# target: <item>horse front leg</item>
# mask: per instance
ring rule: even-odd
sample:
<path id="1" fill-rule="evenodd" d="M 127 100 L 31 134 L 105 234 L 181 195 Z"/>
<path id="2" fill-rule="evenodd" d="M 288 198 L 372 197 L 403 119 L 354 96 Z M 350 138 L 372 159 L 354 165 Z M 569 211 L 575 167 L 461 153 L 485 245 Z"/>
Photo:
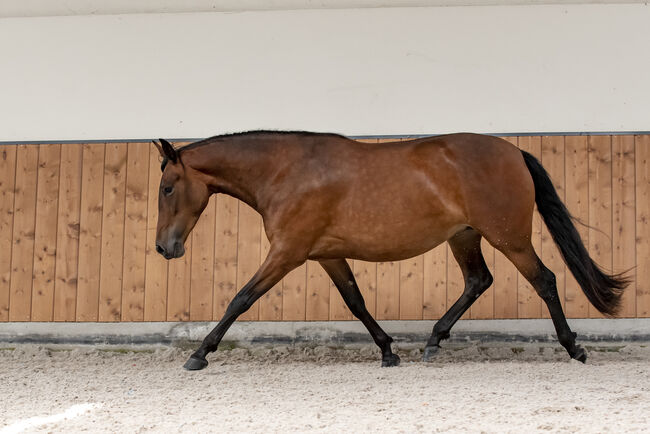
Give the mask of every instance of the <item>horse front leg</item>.
<path id="1" fill-rule="evenodd" d="M 254 302 L 267 292 L 289 272 L 304 262 L 304 260 L 290 260 L 288 255 L 273 251 L 273 247 L 264 262 L 252 278 L 237 294 L 229 304 L 224 315 L 217 326 L 206 336 L 201 345 L 191 356 L 184 365 L 185 370 L 201 370 L 208 365 L 206 355 L 216 350 L 225 333 L 238 317 L 252 306 Z"/>

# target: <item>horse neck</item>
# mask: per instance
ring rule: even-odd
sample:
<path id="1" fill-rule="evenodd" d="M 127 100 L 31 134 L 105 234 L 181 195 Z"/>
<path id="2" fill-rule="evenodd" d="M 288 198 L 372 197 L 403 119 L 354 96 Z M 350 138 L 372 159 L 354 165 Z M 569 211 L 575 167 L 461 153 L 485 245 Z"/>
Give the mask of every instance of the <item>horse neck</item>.
<path id="1" fill-rule="evenodd" d="M 270 153 L 268 147 L 263 144 L 231 139 L 232 140 L 221 140 L 185 151 L 184 159 L 188 165 L 207 176 L 207 184 L 213 193 L 223 193 L 239 199 L 260 213 L 260 193 L 266 184 L 271 166 L 270 161 Z"/>

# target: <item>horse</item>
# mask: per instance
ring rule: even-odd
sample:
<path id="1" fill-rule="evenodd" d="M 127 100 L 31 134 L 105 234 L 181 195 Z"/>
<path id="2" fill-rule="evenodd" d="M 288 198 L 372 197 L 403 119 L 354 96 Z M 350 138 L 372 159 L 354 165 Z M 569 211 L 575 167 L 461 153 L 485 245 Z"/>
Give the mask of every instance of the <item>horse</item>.
<path id="1" fill-rule="evenodd" d="M 359 142 L 338 134 L 295 131 L 251 131 L 210 137 L 177 149 L 165 139 L 153 140 L 162 157 L 155 250 L 169 260 L 184 255 L 184 243 L 213 194 L 225 193 L 242 201 L 261 214 L 271 249 L 261 266 L 230 302 L 222 319 L 185 363 L 186 370 L 199 370 L 208 366 L 206 355 L 216 350 L 223 336 L 235 320 L 288 273 L 308 260 L 318 261 L 334 283 L 352 314 L 363 323 L 382 353 L 381 367 L 397 366 L 401 360 L 391 349 L 392 338 L 381 328 L 368 311 L 346 258 L 367 261 L 399 261 L 419 255 L 447 241 L 464 277 L 464 292 L 433 328 L 423 352 L 423 361 L 432 360 L 454 324 L 494 281 L 480 249 L 481 237 L 504 254 L 530 283 L 547 306 L 560 343 L 572 358 L 585 363 L 587 355 L 568 325 L 558 295 L 554 273 L 543 264 L 531 244 L 532 221 L 535 203 L 564 260 L 590 302 L 604 315 L 615 316 L 622 294 L 629 281 L 621 274 L 607 274 L 590 257 L 546 170 L 535 157 L 498 137 L 468 133 L 441 135 L 405 141 L 374 144 Z"/>

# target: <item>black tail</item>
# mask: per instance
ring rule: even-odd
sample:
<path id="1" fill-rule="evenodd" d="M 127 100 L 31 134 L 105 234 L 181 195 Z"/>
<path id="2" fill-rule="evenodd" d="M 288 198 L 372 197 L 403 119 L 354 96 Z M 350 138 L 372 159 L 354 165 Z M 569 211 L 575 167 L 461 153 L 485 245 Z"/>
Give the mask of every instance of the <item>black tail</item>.
<path id="1" fill-rule="evenodd" d="M 567 209 L 559 197 L 546 171 L 538 160 L 533 155 L 521 150 L 525 163 L 533 178 L 535 191 L 535 199 L 539 212 L 561 253 L 565 262 L 590 302 L 602 313 L 611 316 L 615 315 L 618 310 L 623 289 L 628 285 L 629 281 L 622 275 L 609 275 L 603 272 L 590 257 L 584 245 Z"/>

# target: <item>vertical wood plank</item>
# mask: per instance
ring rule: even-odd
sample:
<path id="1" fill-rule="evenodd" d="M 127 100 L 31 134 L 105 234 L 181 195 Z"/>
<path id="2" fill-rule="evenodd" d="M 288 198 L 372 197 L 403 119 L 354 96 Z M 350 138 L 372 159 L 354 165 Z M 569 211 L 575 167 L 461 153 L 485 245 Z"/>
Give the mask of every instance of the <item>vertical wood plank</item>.
<path id="1" fill-rule="evenodd" d="M 9 304 L 11 269 L 11 265 L 14 211 L 14 193 L 16 169 L 16 145 L 5 145 L 0 147 L 0 262 L 0 322 L 4 322 L 9 320 Z"/>
<path id="2" fill-rule="evenodd" d="M 167 306 L 168 274 L 169 262 L 155 250 L 156 234 L 158 215 L 158 197 L 161 174 L 160 168 L 161 162 L 160 154 L 154 146 L 149 146 L 149 158 L 147 204 L 146 244 L 145 249 L 145 274 L 144 321 L 165 321 L 167 317 Z"/>
<path id="3" fill-rule="evenodd" d="M 571 215 L 585 224 L 576 223 L 576 227 L 582 239 L 585 246 L 589 246 L 589 231 L 585 225 L 589 223 L 589 193 L 588 148 L 586 136 L 566 136 L 565 141 L 565 172 L 566 176 L 565 203 Z M 565 268 L 565 314 L 571 318 L 584 318 L 588 316 L 589 308 L 589 302 L 572 274 Z"/>
<path id="4" fill-rule="evenodd" d="M 128 157 L 126 171 L 126 192 L 124 230 L 123 275 L 121 317 L 122 321 L 144 321 L 145 275 L 148 197 L 150 143 L 128 143 Z"/>
<path id="5" fill-rule="evenodd" d="M 13 235 L 11 269 L 9 307 L 9 321 L 29 321 L 31 314 L 31 303 L 35 224 L 37 172 L 39 150 L 38 145 L 18 145 L 16 159 L 16 175 L 15 186 Z"/>
<path id="6" fill-rule="evenodd" d="M 321 265 L 315 261 L 307 261 L 307 275 L 306 290 L 307 294 L 306 307 L 306 320 L 311 321 L 325 321 L 329 319 L 330 278 Z"/>
<path id="7" fill-rule="evenodd" d="M 589 234 L 589 253 L 594 261 L 607 272 L 611 272 L 612 268 L 612 177 L 611 154 L 611 136 L 589 136 L 588 141 L 589 167 L 589 223 L 590 227 Z M 596 318 L 603 316 L 589 303 L 589 317 Z"/>
<path id="8" fill-rule="evenodd" d="M 376 317 L 380 320 L 396 320 L 400 318 L 400 262 L 381 262 L 377 264 L 377 308 Z M 336 319 L 331 316 L 330 319 Z M 330 298 L 330 305 L 332 303 Z"/>
<path id="9" fill-rule="evenodd" d="M 192 238 L 190 235 L 185 243 L 185 254 L 180 258 L 176 258 L 169 261 L 168 272 L 167 315 L 167 321 L 190 321 L 190 301 L 191 279 L 191 265 L 193 253 L 192 242 Z"/>
<path id="10" fill-rule="evenodd" d="M 494 259 L 494 314 L 496 319 L 513 319 L 518 317 L 518 288 L 517 281 L 518 271 L 512 262 L 503 255 L 500 251 L 496 251 Z M 517 147 L 518 141 L 518 137 L 505 137 L 503 138 Z"/>
<path id="11" fill-rule="evenodd" d="M 192 232 L 192 250 L 190 296 L 190 320 L 195 321 L 208 321 L 212 319 L 212 307 L 214 268 L 215 230 L 216 200 L 216 196 L 213 195 Z"/>
<path id="12" fill-rule="evenodd" d="M 542 156 L 541 161 L 548 173 L 560 199 L 565 203 L 565 147 L 564 136 L 542 136 Z M 565 304 L 565 265 L 560 252 L 557 247 L 547 227 L 542 223 L 542 237 L 541 258 L 546 267 L 550 269 L 556 276 L 556 285 L 559 297 L 563 308 Z M 542 303 L 542 316 L 546 318 L 551 318 L 546 303 Z"/>
<path id="13" fill-rule="evenodd" d="M 633 277 L 636 260 L 635 237 L 635 169 L 634 136 L 630 135 L 612 136 L 612 194 L 613 230 L 612 237 L 613 249 L 612 254 L 613 270 L 616 274 L 627 271 L 626 276 Z M 623 293 L 621 308 L 619 312 L 619 317 L 636 317 L 636 282 L 633 278 L 629 286 Z"/>
<path id="14" fill-rule="evenodd" d="M 76 317 L 77 321 L 97 321 L 99 305 L 99 281 L 102 233 L 102 208 L 104 193 L 104 158 L 105 144 L 84 144 L 83 149 L 83 165 L 81 175 L 81 209 L 79 217 L 79 264 L 78 268 L 79 278 L 77 289 L 77 300 Z"/>
<path id="15" fill-rule="evenodd" d="M 278 321 L 282 319 L 282 280 L 273 286 L 269 291 L 260 298 L 259 303 L 259 320 L 264 321 Z M 270 248 L 270 243 L 267 237 L 262 224 L 261 225 L 260 233 L 261 245 L 260 263 L 263 263 L 267 256 Z M 318 309 L 322 309 L 320 298 L 317 300 L 312 300 L 313 304 L 312 308 Z M 327 319 L 328 305 L 325 305 L 325 320 Z M 307 319 L 309 319 L 309 312 L 310 304 L 308 299 L 307 305 L 308 313 Z M 329 287 L 326 286 L 327 293 L 329 294 Z M 315 263 L 316 267 L 321 268 L 319 264 Z M 317 314 L 312 311 L 313 316 Z"/>
<path id="16" fill-rule="evenodd" d="M 470 317 L 473 319 L 494 319 L 494 285 L 491 285 L 473 304 L 470 309 Z M 494 276 L 495 254 L 495 250 L 483 237 L 481 240 L 481 249 L 487 266 L 491 274 Z"/>
<path id="17" fill-rule="evenodd" d="M 422 319 L 423 313 L 424 263 L 422 255 L 406 260 L 400 262 L 400 295 L 399 308 L 400 306 L 399 316 L 401 320 L 407 320 Z"/>
<path id="18" fill-rule="evenodd" d="M 423 319 L 427 320 L 438 319 L 447 311 L 447 299 L 446 295 L 447 285 L 447 250 L 446 243 L 444 243 L 423 255 L 424 267 L 423 312 Z"/>
<path id="19" fill-rule="evenodd" d="M 237 259 L 239 206 L 237 199 L 222 194 L 217 197 L 216 210 L 215 234 L 216 241 L 215 248 L 213 302 L 213 319 L 217 320 L 221 318 L 225 312 L 228 305 L 236 293 L 237 271 Z"/>
<path id="20" fill-rule="evenodd" d="M 59 173 L 61 150 L 61 144 L 41 144 L 39 148 L 39 153 L 36 216 L 35 231 L 34 260 L 31 321 L 53 321 L 53 313 L 55 278 L 55 267 L 57 247 L 57 219 L 59 188 Z"/>
<path id="21" fill-rule="evenodd" d="M 259 267 L 261 250 L 261 235 L 260 231 L 261 225 L 261 216 L 248 205 L 240 201 L 239 204 L 239 221 L 237 265 L 237 290 L 239 290 L 251 279 Z M 254 303 L 250 309 L 238 318 L 243 321 L 253 321 L 259 319 L 259 303 Z"/>
<path id="22" fill-rule="evenodd" d="M 518 276 L 518 318 L 541 318 L 542 312 L 542 301 L 530 284 L 520 273 Z M 537 136 L 522 136 L 518 138 L 518 144 L 521 149 L 527 151 L 537 158 L 541 160 L 541 137 Z M 542 222 L 539 214 L 536 210 L 533 217 L 532 236 L 532 244 L 538 256 L 542 256 L 541 236 L 542 226 Z"/>
<path id="23" fill-rule="evenodd" d="M 358 260 L 354 260 L 354 276 L 364 300 L 367 309 L 374 318 L 376 314 L 377 290 L 377 264 Z"/>
<path id="24" fill-rule="evenodd" d="M 636 275 L 636 293 L 637 317 L 650 317 L 650 135 L 640 135 L 635 137 L 636 187 L 636 256 L 637 260 Z"/>
<path id="25" fill-rule="evenodd" d="M 306 263 L 304 264 L 288 273 L 283 280 L 283 306 L 282 308 L 283 320 L 292 321 L 301 321 L 306 319 L 306 274 L 307 270 Z"/>
<path id="26" fill-rule="evenodd" d="M 121 317 L 122 274 L 123 268 L 125 207 L 127 143 L 108 143 L 106 147 L 104 169 L 103 207 L 102 224 L 99 313 L 99 321 L 119 321 Z"/>
<path id="27" fill-rule="evenodd" d="M 82 144 L 63 144 L 61 150 L 59 193 L 57 227 L 57 241 L 54 298 L 54 321 L 75 321 L 76 315 L 76 306 L 78 274 L 81 194 L 82 166 Z"/>

